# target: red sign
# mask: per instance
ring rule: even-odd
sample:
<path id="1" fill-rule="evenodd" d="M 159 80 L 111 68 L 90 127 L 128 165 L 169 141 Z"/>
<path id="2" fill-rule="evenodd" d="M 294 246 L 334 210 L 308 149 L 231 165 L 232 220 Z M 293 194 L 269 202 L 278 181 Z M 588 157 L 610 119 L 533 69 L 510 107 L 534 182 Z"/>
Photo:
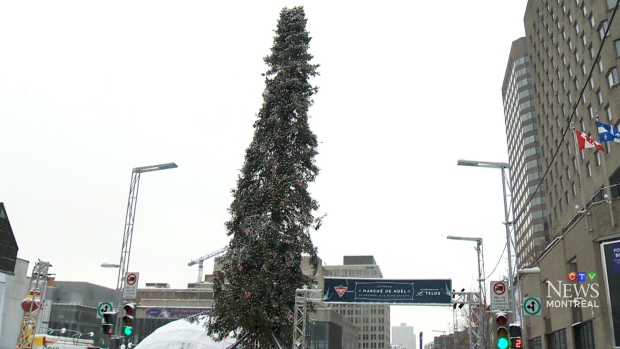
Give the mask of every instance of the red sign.
<path id="1" fill-rule="evenodd" d="M 334 288 L 339 296 L 340 297 L 342 297 L 344 295 L 348 288 L 349 287 L 340 285 L 335 287 Z"/>
<path id="2" fill-rule="evenodd" d="M 502 282 L 498 282 L 494 284 L 493 291 L 496 295 L 500 295 L 500 296 L 504 294 L 506 290 L 506 285 Z"/>
<path id="3" fill-rule="evenodd" d="M 132 273 L 127 275 L 126 281 L 128 285 L 132 286 L 136 283 L 138 279 L 136 275 Z"/>

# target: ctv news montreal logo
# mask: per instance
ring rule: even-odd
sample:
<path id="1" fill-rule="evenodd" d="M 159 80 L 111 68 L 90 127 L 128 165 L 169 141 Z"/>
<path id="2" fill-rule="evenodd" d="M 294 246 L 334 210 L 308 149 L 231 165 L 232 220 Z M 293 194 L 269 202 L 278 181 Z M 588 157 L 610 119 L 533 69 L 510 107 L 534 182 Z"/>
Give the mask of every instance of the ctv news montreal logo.
<path id="1" fill-rule="evenodd" d="M 598 282 L 592 282 L 596 276 L 596 272 L 570 272 L 567 277 L 568 281 L 564 281 L 558 280 L 557 282 L 547 281 L 547 290 L 546 303 L 547 307 L 561 308 L 566 307 L 593 308 L 599 308 L 598 298 L 600 294 L 600 288 Z"/>

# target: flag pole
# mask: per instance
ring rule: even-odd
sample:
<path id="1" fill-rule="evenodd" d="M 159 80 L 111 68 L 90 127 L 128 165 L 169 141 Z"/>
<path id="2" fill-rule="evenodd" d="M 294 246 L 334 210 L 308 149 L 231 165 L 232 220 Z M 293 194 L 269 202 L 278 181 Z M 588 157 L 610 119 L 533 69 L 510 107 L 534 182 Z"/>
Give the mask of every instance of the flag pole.
<path id="1" fill-rule="evenodd" d="M 576 155 L 579 159 L 577 167 L 580 186 L 580 188 L 582 207 L 579 211 L 586 214 L 586 226 L 589 234 L 590 230 L 591 232 L 589 224 L 588 214 L 586 213 L 585 200 L 583 185 L 581 170 L 581 154 L 579 149 L 576 131 L 575 124 L 571 122 L 571 129 L 573 130 L 573 134 L 575 143 Z"/>
<path id="2" fill-rule="evenodd" d="M 606 202 L 608 203 L 610 212 L 611 226 L 614 227 L 615 225 L 615 221 L 613 212 L 612 199 L 610 188 L 610 184 L 606 165 L 606 152 L 602 152 L 601 156 L 602 158 L 602 162 L 604 173 L 605 186 Z M 598 124 L 599 122 L 598 113 L 596 117 L 597 125 L 597 130 L 598 128 Z"/>

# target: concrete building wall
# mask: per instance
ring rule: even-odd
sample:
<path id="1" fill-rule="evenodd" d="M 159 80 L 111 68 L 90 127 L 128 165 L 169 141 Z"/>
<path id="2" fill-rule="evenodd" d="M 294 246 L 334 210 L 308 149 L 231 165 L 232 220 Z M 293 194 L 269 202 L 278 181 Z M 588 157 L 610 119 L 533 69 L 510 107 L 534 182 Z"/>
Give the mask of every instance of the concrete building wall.
<path id="1" fill-rule="evenodd" d="M 620 149 L 617 143 L 604 143 L 604 152 L 593 148 L 577 151 L 574 128 L 589 134 L 598 141 L 596 121 L 620 126 L 620 82 L 618 77 L 620 50 L 620 22 L 611 20 L 617 1 L 540 1 L 528 0 L 524 16 L 525 38 L 527 44 L 533 99 L 537 112 L 536 120 L 542 167 L 547 172 L 543 180 L 550 243 L 534 264 L 540 268 L 540 274 L 522 275 L 519 281 L 524 297 L 538 297 L 543 301 L 542 316 L 528 316 L 524 317 L 525 339 L 529 347 L 560 347 L 555 341 L 565 341 L 565 347 L 611 347 L 611 324 L 606 296 L 607 290 L 601 256 L 601 243 L 620 238 L 618 223 L 620 216 Z M 595 272 L 599 278 L 578 284 L 583 285 L 597 283 L 601 294 L 590 301 L 596 301 L 596 306 L 585 308 L 547 306 L 546 301 L 549 297 L 548 282 L 574 284 L 567 278 L 568 272 Z M 590 342 L 583 344 L 576 343 L 580 337 Z M 607 182 L 610 195 L 605 198 Z M 575 298 L 575 294 L 564 297 L 570 300 Z"/>
<path id="2" fill-rule="evenodd" d="M 15 349 L 20 332 L 21 323 L 24 313 L 21 307 L 21 301 L 26 297 L 30 283 L 30 279 L 27 275 L 28 271 L 29 261 L 17 258 L 14 274 L 0 273 L 0 349 Z"/>

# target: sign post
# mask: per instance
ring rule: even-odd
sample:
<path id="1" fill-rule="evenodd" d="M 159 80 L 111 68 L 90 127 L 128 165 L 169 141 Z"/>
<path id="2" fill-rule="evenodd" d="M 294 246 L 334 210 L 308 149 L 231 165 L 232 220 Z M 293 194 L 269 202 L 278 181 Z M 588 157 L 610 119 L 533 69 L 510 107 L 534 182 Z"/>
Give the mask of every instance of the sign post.
<path id="1" fill-rule="evenodd" d="M 136 298 L 138 285 L 139 276 L 139 272 L 128 272 L 125 277 L 125 284 L 123 294 L 123 300 L 132 300 Z"/>
<path id="2" fill-rule="evenodd" d="M 509 303 L 508 290 L 507 285 L 505 281 L 491 281 L 490 285 L 491 293 L 490 292 L 491 298 L 491 310 L 495 310 L 508 311 L 509 309 Z"/>

